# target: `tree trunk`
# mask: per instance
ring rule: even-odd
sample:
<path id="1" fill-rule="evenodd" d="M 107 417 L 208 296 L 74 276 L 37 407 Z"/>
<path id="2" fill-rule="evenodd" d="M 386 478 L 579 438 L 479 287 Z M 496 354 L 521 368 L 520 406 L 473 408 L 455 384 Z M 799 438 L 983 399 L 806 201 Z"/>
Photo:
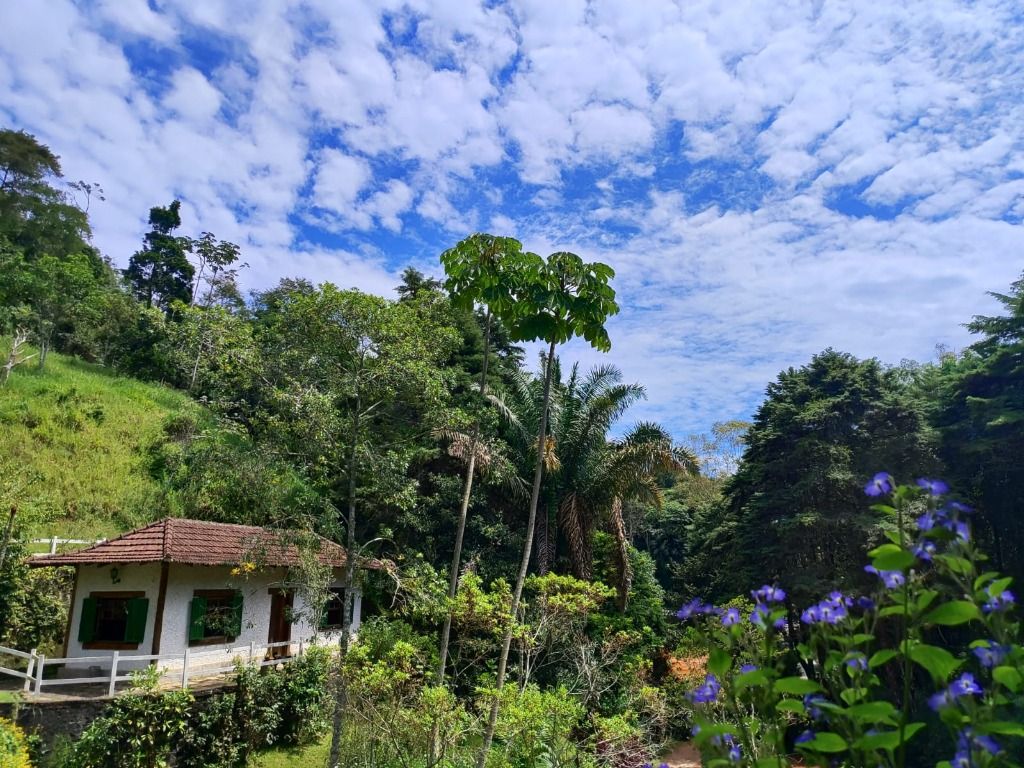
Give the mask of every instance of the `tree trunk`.
<path id="1" fill-rule="evenodd" d="M 550 342 L 546 363 L 540 427 L 538 432 L 537 451 L 527 526 L 525 534 L 523 551 L 512 599 L 509 625 L 505 633 L 497 670 L 496 688 L 490 711 L 482 745 L 476 761 L 476 768 L 484 768 L 493 739 L 500 705 L 500 692 L 504 685 L 509 655 L 531 553 L 535 530 L 536 518 L 544 466 L 544 456 L 547 433 L 548 413 L 555 347 L 555 342 Z"/>
<path id="2" fill-rule="evenodd" d="M 470 455 L 465 478 L 450 574 L 448 597 L 451 602 L 457 594 L 459 574 L 464 536 L 474 479 L 475 462 L 480 431 L 480 424 L 478 419 L 474 426 L 470 446 Z M 441 636 L 439 652 L 438 685 L 442 684 L 445 677 L 452 619 L 450 607 L 446 614 Z M 480 390 L 481 398 L 486 397 L 488 367 L 490 350 L 491 313 L 488 307 L 486 314 L 483 363 L 480 378 Z"/>
<path id="3" fill-rule="evenodd" d="M 339 642 L 338 671 L 332 729 L 332 737 L 328 764 L 330 768 L 340 768 L 340 750 L 344 724 L 345 710 L 347 706 L 347 682 L 344 668 L 349 648 L 353 615 L 353 590 L 357 557 L 355 528 L 356 524 L 356 452 L 360 422 L 361 398 L 357 392 L 352 423 L 352 431 L 347 460 L 348 470 L 348 502 L 346 532 L 345 593 L 341 634 Z"/>

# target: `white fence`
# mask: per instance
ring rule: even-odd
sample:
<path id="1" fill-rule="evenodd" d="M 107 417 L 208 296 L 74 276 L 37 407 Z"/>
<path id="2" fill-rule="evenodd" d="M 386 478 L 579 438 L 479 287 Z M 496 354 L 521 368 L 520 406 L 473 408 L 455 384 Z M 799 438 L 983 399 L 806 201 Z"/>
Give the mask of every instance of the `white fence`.
<path id="1" fill-rule="evenodd" d="M 141 662 L 151 663 L 168 662 L 160 679 L 176 687 L 187 688 L 192 677 L 215 677 L 234 671 L 237 660 L 264 666 L 287 663 L 301 657 L 315 641 L 299 640 L 233 647 L 218 647 L 200 650 L 186 649 L 183 654 L 131 655 L 113 651 L 110 655 L 63 658 L 49 658 L 34 651 L 26 652 L 0 646 L 0 663 L 5 656 L 28 660 L 24 671 L 0 665 L 0 674 L 24 680 L 23 692 L 40 694 L 46 687 L 72 685 L 107 685 L 107 695 L 114 696 L 117 683 L 132 681 L 132 674 L 118 674 L 118 668 L 122 663 Z M 45 677 L 45 669 L 68 665 L 81 667 L 90 664 L 110 664 L 110 670 L 101 675 L 86 677 Z M 276 656 L 269 652 L 278 648 L 286 648 L 284 656 Z M 297 647 L 297 654 L 291 654 L 291 647 Z"/>
<path id="2" fill-rule="evenodd" d="M 55 536 L 50 538 L 32 539 L 31 544 L 49 544 L 49 554 L 56 554 L 58 550 L 58 546 L 69 545 L 92 545 L 102 543 L 107 539 L 86 540 L 78 539 L 63 539 Z M 39 555 L 45 553 L 35 553 Z"/>

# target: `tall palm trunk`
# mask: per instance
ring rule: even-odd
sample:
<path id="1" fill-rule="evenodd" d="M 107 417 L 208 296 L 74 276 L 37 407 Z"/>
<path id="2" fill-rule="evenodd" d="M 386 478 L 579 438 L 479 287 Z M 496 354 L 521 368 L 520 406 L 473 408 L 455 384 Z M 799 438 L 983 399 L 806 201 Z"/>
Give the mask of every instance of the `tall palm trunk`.
<path id="1" fill-rule="evenodd" d="M 555 342 L 550 342 L 546 363 L 541 414 L 536 449 L 536 456 L 527 527 L 525 534 L 522 556 L 511 603 L 509 625 L 505 633 L 497 670 L 496 691 L 492 702 L 481 748 L 476 761 L 476 768 L 484 768 L 493 739 L 500 705 L 500 692 L 504 685 L 509 655 L 532 549 L 544 465 L 551 383 L 554 364 Z"/>
<path id="2" fill-rule="evenodd" d="M 474 481 L 474 473 L 478 442 L 480 434 L 480 423 L 478 419 L 474 426 L 470 443 L 470 454 L 466 472 L 451 567 L 449 589 L 448 593 L 449 603 L 456 597 L 465 529 Z M 438 684 L 442 684 L 445 676 L 452 620 L 452 613 L 450 605 L 442 629 L 439 652 Z M 480 377 L 480 398 L 486 398 L 488 368 L 489 364 L 491 324 L 491 313 L 488 307 L 486 314 L 483 362 Z"/>
<path id="3" fill-rule="evenodd" d="M 356 524 L 356 452 L 360 422 L 361 397 L 357 392 L 352 423 L 352 432 L 348 449 L 347 466 L 348 470 L 346 552 L 344 586 L 343 620 L 339 642 L 338 673 L 336 685 L 335 706 L 332 725 L 332 737 L 328 764 L 329 768 L 341 768 L 340 761 L 341 738 L 343 734 L 345 711 L 348 701 L 348 695 L 345 665 L 350 644 L 354 605 L 353 584 L 354 586 L 357 553 L 355 528 Z"/>

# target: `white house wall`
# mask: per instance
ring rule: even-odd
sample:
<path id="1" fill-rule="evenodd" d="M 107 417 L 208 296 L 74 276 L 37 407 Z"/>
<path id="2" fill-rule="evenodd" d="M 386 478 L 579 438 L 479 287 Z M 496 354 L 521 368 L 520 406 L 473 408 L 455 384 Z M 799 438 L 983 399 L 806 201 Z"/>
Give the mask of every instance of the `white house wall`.
<path id="1" fill-rule="evenodd" d="M 190 666 L 224 666 L 246 646 L 253 645 L 259 658 L 263 657 L 268 639 L 272 594 L 271 589 L 280 587 L 285 576 L 285 569 L 274 569 L 241 577 L 232 576 L 230 567 L 197 566 L 169 564 L 159 652 L 161 656 L 182 657 L 188 647 L 190 651 Z M 85 667 L 98 666 L 109 670 L 112 651 L 84 649 L 77 638 L 83 601 L 91 592 L 142 591 L 149 600 L 145 634 L 137 649 L 120 651 L 119 671 L 147 666 L 147 661 L 131 661 L 123 657 L 152 654 L 161 565 L 155 564 L 117 566 L 118 583 L 112 583 L 110 566 L 79 566 L 78 585 L 72 610 L 67 658 L 104 657 L 100 659 L 83 660 L 81 664 L 68 663 L 64 676 L 78 676 Z M 241 634 L 230 643 L 223 645 L 195 645 L 189 648 L 188 635 L 191 601 L 196 590 L 212 590 L 237 588 L 243 595 Z M 311 620 L 311 614 L 300 592 L 296 591 L 293 608 L 296 619 L 292 626 L 291 639 L 294 652 L 299 642 L 336 643 L 338 632 L 317 632 Z M 353 615 L 353 631 L 358 629 L 361 616 L 361 599 L 357 592 Z M 170 669 L 181 668 L 181 660 L 161 659 L 157 665 Z M 198 668 L 192 677 L 202 675 Z"/>

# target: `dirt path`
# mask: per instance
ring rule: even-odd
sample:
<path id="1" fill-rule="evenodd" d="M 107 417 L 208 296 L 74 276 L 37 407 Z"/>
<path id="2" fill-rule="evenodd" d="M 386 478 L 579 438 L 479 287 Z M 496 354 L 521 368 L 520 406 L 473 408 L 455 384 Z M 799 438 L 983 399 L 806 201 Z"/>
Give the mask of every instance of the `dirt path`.
<path id="1" fill-rule="evenodd" d="M 701 763 L 700 754 L 695 745 L 691 742 L 680 742 L 673 747 L 669 752 L 661 757 L 659 762 L 665 762 L 672 768 L 701 768 Z"/>

